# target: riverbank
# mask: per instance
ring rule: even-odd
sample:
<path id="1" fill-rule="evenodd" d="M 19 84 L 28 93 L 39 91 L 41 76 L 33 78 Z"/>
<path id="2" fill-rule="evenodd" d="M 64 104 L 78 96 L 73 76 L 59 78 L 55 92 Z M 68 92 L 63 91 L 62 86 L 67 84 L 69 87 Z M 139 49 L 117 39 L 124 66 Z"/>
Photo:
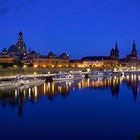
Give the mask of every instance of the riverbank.
<path id="1" fill-rule="evenodd" d="M 85 73 L 86 71 L 87 73 L 87 68 L 6 68 L 4 69 L 0 69 L 0 79 L 9 79 L 16 78 L 17 73 L 18 74 L 23 76 L 24 77 L 36 77 L 51 76 L 61 72 L 62 73 L 73 71 L 80 71 Z M 134 71 L 135 70 L 131 71 L 117 71 L 115 72 L 114 70 L 114 75 L 120 75 L 124 74 L 126 75 L 135 74 L 140 75 L 140 70 Z M 93 69 L 89 69 L 92 71 L 94 70 L 98 70 L 100 69 L 96 69 L 92 68 Z"/>
<path id="2" fill-rule="evenodd" d="M 49 74 L 58 73 L 62 72 L 62 73 L 66 72 L 75 71 L 81 71 L 86 72 L 87 70 L 87 68 L 6 68 L 4 69 L 0 69 L 0 76 L 1 80 L 3 78 L 16 78 L 14 77 L 18 74 L 27 76 L 28 75 L 33 75 L 31 76 L 36 75 Z"/>

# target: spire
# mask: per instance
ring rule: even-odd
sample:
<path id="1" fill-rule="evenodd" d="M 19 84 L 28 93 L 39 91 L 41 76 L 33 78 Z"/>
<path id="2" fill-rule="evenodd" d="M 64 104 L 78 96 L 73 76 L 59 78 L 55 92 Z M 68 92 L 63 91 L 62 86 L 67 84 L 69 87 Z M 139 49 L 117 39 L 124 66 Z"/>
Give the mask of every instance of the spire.
<path id="1" fill-rule="evenodd" d="M 133 41 L 132 50 L 132 51 L 136 51 L 136 45 L 135 41 Z"/>
<path id="2" fill-rule="evenodd" d="M 113 47 L 110 53 L 110 58 L 113 59 L 114 59 L 115 53 L 115 49 Z"/>
<path id="3" fill-rule="evenodd" d="M 137 52 L 136 45 L 135 41 L 133 41 L 132 50 L 132 55 L 133 57 L 137 57 Z"/>
<path id="4" fill-rule="evenodd" d="M 30 47 L 29 46 L 28 53 L 32 52 L 31 51 Z"/>
<path id="5" fill-rule="evenodd" d="M 116 41 L 115 50 L 116 51 L 118 51 L 118 45 Z"/>
<path id="6" fill-rule="evenodd" d="M 19 32 L 18 40 L 19 42 L 23 42 L 23 33 L 21 32 Z"/>
<path id="7" fill-rule="evenodd" d="M 117 42 L 116 41 L 115 50 L 116 59 L 119 59 L 119 51 Z"/>

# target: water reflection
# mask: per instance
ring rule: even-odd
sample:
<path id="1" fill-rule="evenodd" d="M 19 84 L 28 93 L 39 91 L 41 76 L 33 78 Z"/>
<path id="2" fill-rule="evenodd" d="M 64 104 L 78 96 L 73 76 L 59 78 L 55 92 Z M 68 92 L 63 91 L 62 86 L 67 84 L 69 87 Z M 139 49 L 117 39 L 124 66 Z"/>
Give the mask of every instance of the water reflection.
<path id="1" fill-rule="evenodd" d="M 81 90 L 88 89 L 99 90 L 110 89 L 111 91 L 112 96 L 118 98 L 120 90 L 120 85 L 123 83 L 127 85 L 127 87 L 132 89 L 133 96 L 135 102 L 137 98 L 137 94 L 139 93 L 139 86 L 140 76 L 136 75 L 127 75 L 129 76 L 118 77 L 120 78 L 114 77 L 106 79 L 99 79 L 91 80 L 89 79 L 85 80 L 85 79 L 77 81 L 58 82 L 56 83 L 44 83 L 43 85 L 31 87 L 26 87 L 26 86 L 14 89 L 10 89 L 0 88 L 0 103 L 4 109 L 7 105 L 8 106 L 12 108 L 18 107 L 18 114 L 21 116 L 23 113 L 24 104 L 28 102 L 33 103 L 38 102 L 41 97 L 47 97 L 50 101 L 57 97 L 58 96 L 65 97 L 69 95 L 72 90 Z M 85 93 L 86 95 L 86 90 Z"/>

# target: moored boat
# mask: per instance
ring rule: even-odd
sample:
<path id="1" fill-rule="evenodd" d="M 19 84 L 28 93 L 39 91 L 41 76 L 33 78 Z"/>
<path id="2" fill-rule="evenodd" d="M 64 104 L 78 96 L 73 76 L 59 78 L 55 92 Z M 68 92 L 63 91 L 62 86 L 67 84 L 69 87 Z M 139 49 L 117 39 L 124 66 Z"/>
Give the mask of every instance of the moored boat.
<path id="1" fill-rule="evenodd" d="M 16 81 L 0 81 L 0 87 L 17 87 L 21 85 L 21 83 Z"/>
<path id="2" fill-rule="evenodd" d="M 19 87 L 24 85 L 31 86 L 35 85 L 39 85 L 45 82 L 45 80 L 39 79 L 20 79 L 18 80 L 14 80 L 10 81 L 12 80 L 8 81 L 0 81 L 0 87 Z"/>
<path id="3" fill-rule="evenodd" d="M 106 78 L 112 76 L 114 74 L 110 71 L 109 71 L 103 70 L 105 71 L 96 71 L 92 72 L 89 74 L 89 78 Z"/>
<path id="4" fill-rule="evenodd" d="M 80 74 L 60 74 L 56 75 L 54 78 L 53 76 L 53 81 L 62 81 L 73 80 L 80 79 L 84 78 L 84 75 Z"/>
<path id="5" fill-rule="evenodd" d="M 89 78 L 99 78 L 103 77 L 103 73 L 99 71 L 93 71 L 95 72 L 91 72 L 89 75 Z"/>

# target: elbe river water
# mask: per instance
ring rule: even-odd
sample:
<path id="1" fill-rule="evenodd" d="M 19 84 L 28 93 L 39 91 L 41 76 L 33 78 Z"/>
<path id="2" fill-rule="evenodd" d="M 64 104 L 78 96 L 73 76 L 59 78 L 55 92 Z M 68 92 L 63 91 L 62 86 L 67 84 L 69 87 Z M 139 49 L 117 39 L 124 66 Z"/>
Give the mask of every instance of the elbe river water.
<path id="1" fill-rule="evenodd" d="M 116 77 L 105 79 L 93 79 L 95 80 L 87 79 L 79 80 L 75 81 L 71 81 L 52 83 L 45 83 L 39 86 L 27 87 L 22 87 L 13 89 L 7 88 L 0 88 L 0 140 L 68 140 L 138 140 L 140 137 L 140 93 L 139 89 L 140 83 L 140 75 L 130 75 L 125 77 Z"/>

